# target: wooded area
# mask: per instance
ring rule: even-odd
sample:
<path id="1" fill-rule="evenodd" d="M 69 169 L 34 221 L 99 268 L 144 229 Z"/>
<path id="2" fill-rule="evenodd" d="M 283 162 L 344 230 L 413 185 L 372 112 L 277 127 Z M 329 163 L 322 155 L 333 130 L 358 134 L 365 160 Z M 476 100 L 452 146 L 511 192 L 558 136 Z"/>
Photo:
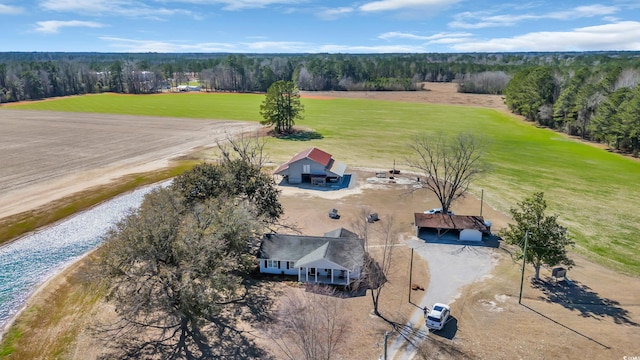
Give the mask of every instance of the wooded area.
<path id="1" fill-rule="evenodd" d="M 526 119 L 571 135 L 578 136 L 584 139 L 606 143 L 611 148 L 622 152 L 631 153 L 637 157 L 640 150 L 640 89 L 637 85 L 640 81 L 639 59 L 612 60 L 599 66 L 561 67 L 542 66 L 522 69 L 513 76 L 505 90 L 506 103 L 513 112 L 523 115 Z"/>

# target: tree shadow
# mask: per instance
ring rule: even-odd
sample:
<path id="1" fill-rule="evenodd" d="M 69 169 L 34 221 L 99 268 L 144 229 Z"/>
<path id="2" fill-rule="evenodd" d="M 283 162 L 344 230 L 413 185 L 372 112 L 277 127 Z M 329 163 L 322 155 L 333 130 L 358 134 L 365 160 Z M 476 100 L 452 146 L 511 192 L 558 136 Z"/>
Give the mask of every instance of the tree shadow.
<path id="1" fill-rule="evenodd" d="M 118 333 L 113 333 L 114 328 L 102 333 L 102 340 L 108 350 L 97 358 L 101 360 L 114 359 L 186 359 L 190 360 L 211 359 L 225 359 L 252 358 L 271 359 L 269 355 L 255 344 L 253 340 L 248 337 L 246 332 L 232 326 L 225 321 L 216 320 L 201 328 L 192 329 L 191 337 L 187 339 L 179 335 L 180 331 L 174 328 L 168 328 L 161 331 L 151 331 L 137 327 L 129 327 L 130 323 L 124 328 L 118 327 Z"/>
<path id="2" fill-rule="evenodd" d="M 295 130 L 288 134 L 284 134 L 274 135 L 278 138 L 283 140 L 302 141 L 307 141 L 314 140 L 323 139 L 323 135 L 316 131 L 310 130 Z"/>
<path id="3" fill-rule="evenodd" d="M 524 304 L 520 304 L 524 307 L 534 312 L 544 318 L 564 328 L 597 344 L 601 346 L 606 349 L 610 349 L 610 347 L 584 334 L 559 322 L 540 312 Z"/>
<path id="4" fill-rule="evenodd" d="M 242 319 L 251 323 L 258 322 L 268 322 L 273 321 L 273 315 L 271 310 L 274 304 L 274 301 L 281 295 L 282 291 L 277 289 L 272 283 L 262 281 L 254 279 L 249 279 L 246 286 L 247 290 L 247 296 L 244 297 L 242 304 L 245 311 Z"/>
<path id="5" fill-rule="evenodd" d="M 383 320 L 390 324 L 395 332 L 401 337 L 411 346 L 416 347 L 424 340 L 428 338 L 429 332 L 426 328 L 422 327 L 418 329 L 413 328 L 413 326 L 409 324 L 397 322 L 386 318 L 381 316 L 382 320 Z"/>
<path id="6" fill-rule="evenodd" d="M 611 299 L 602 297 L 586 285 L 574 280 L 553 282 L 549 280 L 546 281 L 542 280 L 532 280 L 532 287 L 540 290 L 543 294 L 540 299 L 547 302 L 559 304 L 570 310 L 579 312 L 582 317 L 589 317 L 599 319 L 607 317 L 611 317 L 616 324 L 625 324 L 635 326 L 640 326 L 639 324 L 631 320 L 629 312 L 625 309 L 621 307 L 619 302 Z"/>
<path id="7" fill-rule="evenodd" d="M 238 319 L 252 324 L 262 321 L 267 323 L 273 321 L 271 309 L 278 295 L 272 284 L 260 282 L 250 278 L 245 284 L 246 293 L 242 298 L 227 304 L 221 312 L 206 319 L 202 318 L 190 323 L 187 329 L 180 324 L 180 318 L 163 314 L 128 314 L 118 313 L 117 321 L 95 324 L 91 329 L 94 337 L 105 345 L 106 351 L 98 358 L 102 360 L 117 358 L 122 359 L 227 359 L 250 358 L 271 359 L 270 355 L 255 343 L 251 331 L 238 327 Z"/>

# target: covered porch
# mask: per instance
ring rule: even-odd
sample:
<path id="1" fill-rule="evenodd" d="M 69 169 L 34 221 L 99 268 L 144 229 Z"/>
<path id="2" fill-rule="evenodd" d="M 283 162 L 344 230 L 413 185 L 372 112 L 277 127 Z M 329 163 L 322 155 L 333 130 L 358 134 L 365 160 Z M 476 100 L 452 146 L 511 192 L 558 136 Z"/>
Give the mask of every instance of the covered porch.
<path id="1" fill-rule="evenodd" d="M 300 267 L 298 270 L 298 282 L 313 283 L 340 285 L 350 285 L 350 272 L 349 270 L 308 267 Z"/>

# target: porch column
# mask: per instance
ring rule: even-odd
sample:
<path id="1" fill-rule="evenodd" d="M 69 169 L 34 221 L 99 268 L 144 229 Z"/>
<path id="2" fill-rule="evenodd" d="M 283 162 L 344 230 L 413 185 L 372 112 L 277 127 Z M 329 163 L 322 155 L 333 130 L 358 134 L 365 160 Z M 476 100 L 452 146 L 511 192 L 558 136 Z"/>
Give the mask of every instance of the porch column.
<path id="1" fill-rule="evenodd" d="M 301 279 L 301 269 L 299 266 L 298 271 L 298 280 L 299 282 L 303 281 Z"/>
<path id="2" fill-rule="evenodd" d="M 331 283 L 335 282 L 334 281 L 334 269 L 331 269 Z"/>
<path id="3" fill-rule="evenodd" d="M 308 267 L 305 267 L 305 282 L 308 282 L 309 281 L 308 274 L 309 276 L 308 271 L 309 273 Z"/>
<path id="4" fill-rule="evenodd" d="M 315 268 L 315 275 L 314 273 L 315 277 L 315 282 L 317 283 L 318 281 L 317 280 L 318 274 L 318 270 L 319 269 Z"/>

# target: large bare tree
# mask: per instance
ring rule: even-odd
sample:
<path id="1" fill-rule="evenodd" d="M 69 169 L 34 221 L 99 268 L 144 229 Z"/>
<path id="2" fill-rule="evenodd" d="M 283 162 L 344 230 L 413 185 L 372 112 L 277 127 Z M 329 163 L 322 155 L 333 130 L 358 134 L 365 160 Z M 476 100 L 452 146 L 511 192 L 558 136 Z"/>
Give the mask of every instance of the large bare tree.
<path id="1" fill-rule="evenodd" d="M 254 136 L 243 134 L 236 136 L 229 134 L 226 135 L 224 141 L 217 141 L 216 144 L 224 161 L 229 162 L 235 159 L 239 158 L 246 163 L 250 164 L 259 169 L 263 167 L 265 163 L 269 161 L 268 155 L 265 150 L 266 142 L 266 138 L 259 136 L 258 131 Z"/>
<path id="2" fill-rule="evenodd" d="M 328 360 L 336 357 L 337 353 L 346 342 L 348 334 L 349 321 L 348 314 L 336 290 L 330 287 L 317 285 L 308 287 L 309 291 L 285 296 L 280 305 L 276 325 L 270 330 L 270 338 L 288 359 L 295 360 L 299 359 L 312 360 Z"/>
<path id="3" fill-rule="evenodd" d="M 364 240 L 365 252 L 364 262 L 360 279 L 353 286 L 358 287 L 363 286 L 369 289 L 375 315 L 384 318 L 381 313 L 379 308 L 380 296 L 386 282 L 391 266 L 394 246 L 397 242 L 398 233 L 393 217 L 389 216 L 383 218 L 375 225 L 366 220 L 371 210 L 364 208 L 361 212 L 361 214 L 352 225 L 359 237 Z"/>
<path id="4" fill-rule="evenodd" d="M 466 194 L 472 181 L 485 169 L 483 159 L 487 145 L 485 140 L 468 133 L 460 133 L 452 137 L 441 134 L 430 136 L 424 134 L 417 137 L 411 147 L 415 155 L 407 160 L 409 166 L 420 171 L 424 175 L 421 179 L 422 188 L 434 193 L 441 204 L 442 212 L 446 214 L 454 201 Z"/>

